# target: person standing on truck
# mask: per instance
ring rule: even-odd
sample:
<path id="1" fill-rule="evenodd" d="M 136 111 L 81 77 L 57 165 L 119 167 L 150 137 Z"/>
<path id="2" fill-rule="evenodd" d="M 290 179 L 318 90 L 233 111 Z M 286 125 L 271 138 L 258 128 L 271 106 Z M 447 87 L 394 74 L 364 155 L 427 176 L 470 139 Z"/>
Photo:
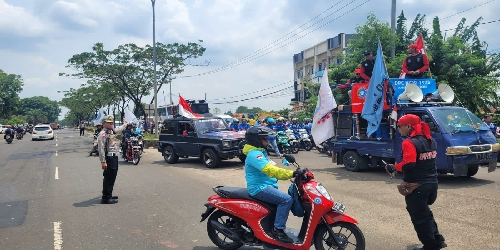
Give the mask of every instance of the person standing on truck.
<path id="1" fill-rule="evenodd" d="M 403 182 L 398 188 L 399 192 L 405 196 L 406 208 L 409 214 L 415 230 L 419 239 L 423 243 L 423 248 L 415 248 L 415 250 L 436 250 L 446 247 L 445 239 L 439 232 L 431 210 L 429 206 L 433 204 L 437 197 L 438 183 L 436 163 L 436 142 L 431 136 L 430 127 L 417 116 L 412 114 L 408 114 L 401 117 L 397 122 L 399 132 L 403 137 L 407 137 L 402 144 L 402 152 L 403 158 L 401 162 L 394 165 L 390 164 L 386 166 L 386 171 L 391 174 L 396 171 L 404 173 Z"/>
<path id="2" fill-rule="evenodd" d="M 428 58 L 426 54 L 422 54 L 418 49 L 417 44 L 411 44 L 408 49 L 409 56 L 404 59 L 402 67 L 402 72 L 406 74 L 405 78 L 414 79 L 423 78 L 423 73 L 429 69 L 429 63 Z"/>
<path id="3" fill-rule="evenodd" d="M 375 58 L 370 50 L 365 50 L 364 54 L 365 58 L 365 61 L 362 62 L 360 66 L 360 73 L 362 78 L 367 81 L 370 81 L 375 62 Z"/>
<path id="4" fill-rule="evenodd" d="M 492 115 L 488 115 L 488 114 L 483 117 L 484 123 L 492 132 L 495 136 L 497 131 L 497 127 L 494 123 L 493 125 L 492 118 L 493 120 Z"/>

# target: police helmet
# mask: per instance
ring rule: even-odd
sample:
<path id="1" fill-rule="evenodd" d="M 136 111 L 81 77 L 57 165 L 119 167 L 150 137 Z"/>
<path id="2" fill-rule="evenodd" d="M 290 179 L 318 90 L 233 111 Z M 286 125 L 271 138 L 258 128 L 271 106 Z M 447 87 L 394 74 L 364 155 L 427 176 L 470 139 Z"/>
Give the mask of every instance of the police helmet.
<path id="1" fill-rule="evenodd" d="M 246 143 L 255 147 L 261 148 L 265 147 L 262 144 L 261 139 L 267 139 L 269 136 L 274 134 L 274 131 L 269 128 L 260 126 L 255 126 L 250 128 L 246 131 L 245 136 Z"/>
<path id="2" fill-rule="evenodd" d="M 270 124 L 274 124 L 275 123 L 275 119 L 271 117 L 269 117 L 268 119 L 267 117 L 267 122 Z"/>
<path id="3" fill-rule="evenodd" d="M 292 121 L 293 123 L 297 123 L 298 122 L 298 118 L 293 118 Z"/>

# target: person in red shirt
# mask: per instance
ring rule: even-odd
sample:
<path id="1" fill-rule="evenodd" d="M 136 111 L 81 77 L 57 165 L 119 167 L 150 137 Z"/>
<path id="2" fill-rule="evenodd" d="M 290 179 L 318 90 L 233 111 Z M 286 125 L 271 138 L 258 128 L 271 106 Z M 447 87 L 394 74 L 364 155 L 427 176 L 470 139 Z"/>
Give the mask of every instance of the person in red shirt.
<path id="1" fill-rule="evenodd" d="M 370 81 L 370 79 L 372 75 L 373 67 L 374 69 L 375 58 L 370 50 L 366 50 L 364 53 L 365 59 L 366 60 L 362 62 L 360 66 L 360 71 L 361 77 L 367 81 Z"/>
<path id="2" fill-rule="evenodd" d="M 350 97 L 351 99 L 352 85 L 354 83 L 358 83 L 365 82 L 365 78 L 364 80 L 361 76 L 361 72 L 360 68 L 356 68 L 354 74 L 355 72 L 355 77 L 350 78 L 346 84 L 343 84 L 337 87 L 337 88 L 341 89 L 345 89 L 345 88 L 349 89 L 348 92 L 349 99 Z"/>
<path id="3" fill-rule="evenodd" d="M 424 73 L 429 67 L 429 63 L 427 55 L 420 53 L 416 44 L 411 44 L 408 48 L 409 57 L 408 55 L 403 62 L 402 69 L 403 73 L 405 73 L 405 78 L 409 78 L 413 79 L 422 78 Z"/>
<path id="4" fill-rule="evenodd" d="M 400 193 L 405 196 L 406 206 L 415 230 L 419 239 L 423 243 L 423 248 L 415 248 L 415 250 L 436 250 L 446 247 L 445 239 L 439 232 L 431 210 L 429 206 L 435 202 L 437 197 L 438 183 L 436 164 L 436 142 L 431 136 L 430 127 L 417 116 L 412 114 L 408 114 L 401 117 L 397 123 L 399 131 L 402 137 L 407 137 L 402 143 L 402 161 L 394 165 L 391 164 L 386 166 L 386 171 L 391 174 L 395 171 L 404 173 L 403 182 L 401 185 Z M 414 188 L 412 192 L 408 190 Z"/>

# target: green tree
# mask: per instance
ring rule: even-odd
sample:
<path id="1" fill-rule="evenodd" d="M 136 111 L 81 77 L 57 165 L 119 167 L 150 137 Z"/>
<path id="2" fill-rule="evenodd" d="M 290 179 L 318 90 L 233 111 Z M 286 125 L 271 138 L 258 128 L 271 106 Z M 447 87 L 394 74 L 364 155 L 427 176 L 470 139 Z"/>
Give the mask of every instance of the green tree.
<path id="1" fill-rule="evenodd" d="M 20 100 L 19 95 L 23 88 L 23 84 L 21 76 L 12 74 L 8 74 L 1 70 L 0 71 L 0 118 L 6 119 L 10 117 L 17 109 Z"/>
<path id="2" fill-rule="evenodd" d="M 144 113 L 144 109 L 141 103 L 142 98 L 150 94 L 153 89 L 153 48 L 149 44 L 144 47 L 140 47 L 132 43 L 118 46 L 118 48 L 111 50 L 105 50 L 103 43 L 96 43 L 93 47 L 91 52 L 85 52 L 74 55 L 69 59 L 67 67 L 78 72 L 73 74 L 60 73 L 60 75 L 88 79 L 98 83 L 108 83 L 115 87 L 115 89 L 128 98 Z M 201 45 L 201 39 L 198 43 L 178 44 L 180 43 L 167 44 L 157 43 L 157 67 L 158 91 L 165 84 L 170 83 L 173 76 L 182 73 L 186 65 L 185 61 L 203 55 L 205 49 Z"/>
<path id="3" fill-rule="evenodd" d="M 279 110 L 275 113 L 279 114 L 279 116 L 286 118 L 288 118 L 290 114 L 291 110 L 292 109 L 286 108 Z"/>
<path id="4" fill-rule="evenodd" d="M 50 122 L 49 121 L 46 114 L 43 110 L 39 109 L 31 109 L 33 110 L 28 110 L 25 115 L 26 119 L 27 122 L 31 124 L 44 123 Z"/>
<path id="5" fill-rule="evenodd" d="M 14 116 L 16 115 L 12 116 L 8 121 L 7 124 L 14 125 L 21 124 L 25 124 L 26 122 L 24 118 L 25 117 L 19 116 Z"/>
<path id="6" fill-rule="evenodd" d="M 407 49 L 405 46 L 407 44 L 407 40 L 406 35 L 407 37 L 407 30 L 406 23 L 407 19 L 404 15 L 403 9 L 397 19 L 396 32 L 398 39 L 398 43 L 396 46 L 396 54 L 404 53 Z"/>
<path id="7" fill-rule="evenodd" d="M 36 96 L 32 97 L 26 98 L 21 99 L 18 111 L 17 113 L 23 116 L 28 117 L 30 121 L 36 120 L 35 117 L 41 117 L 39 116 L 40 111 L 46 119 L 45 123 L 46 122 L 53 122 L 57 120 L 61 110 L 57 101 L 50 100 L 48 97 L 42 96 Z M 38 115 L 30 117 L 29 116 L 35 114 L 29 111 L 33 110 L 40 110 L 35 113 Z"/>

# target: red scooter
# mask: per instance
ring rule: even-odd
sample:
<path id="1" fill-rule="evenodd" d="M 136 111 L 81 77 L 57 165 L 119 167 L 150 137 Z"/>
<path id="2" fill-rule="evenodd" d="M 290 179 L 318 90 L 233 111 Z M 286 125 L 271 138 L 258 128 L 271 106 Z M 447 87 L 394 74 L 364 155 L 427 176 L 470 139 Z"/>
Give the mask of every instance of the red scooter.
<path id="1" fill-rule="evenodd" d="M 218 186 L 213 188 L 216 194 L 209 197 L 205 205 L 207 209 L 202 215 L 201 223 L 208 218 L 207 225 L 208 236 L 216 246 L 222 249 L 237 249 L 244 245 L 257 246 L 264 245 L 271 248 L 300 249 L 309 249 L 314 244 L 316 250 L 331 249 L 346 249 L 365 250 L 365 240 L 362 231 L 356 226 L 357 221 L 344 213 L 345 207 L 340 203 L 334 201 L 323 186 L 314 180 L 312 175 L 305 169 L 302 176 L 294 178 L 293 183 L 297 187 L 299 199 L 303 205 L 304 211 L 303 221 L 300 231 L 296 234 L 298 230 L 286 229 L 287 233 L 295 242 L 288 244 L 277 241 L 271 234 L 276 214 L 276 206 L 256 199 L 250 196 L 246 188 L 242 188 Z M 293 156 L 285 155 L 287 161 L 300 169 Z"/>

